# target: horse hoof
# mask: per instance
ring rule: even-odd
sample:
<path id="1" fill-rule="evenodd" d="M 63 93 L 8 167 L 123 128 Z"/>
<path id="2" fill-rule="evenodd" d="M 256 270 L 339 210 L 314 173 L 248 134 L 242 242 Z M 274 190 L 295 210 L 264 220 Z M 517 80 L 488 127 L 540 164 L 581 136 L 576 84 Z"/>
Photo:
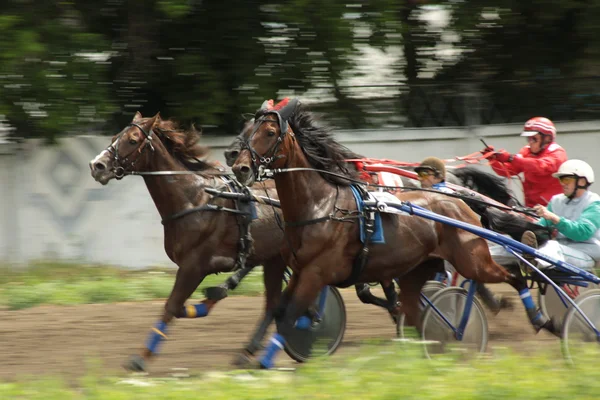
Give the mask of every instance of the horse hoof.
<path id="1" fill-rule="evenodd" d="M 228 292 L 227 288 L 221 286 L 218 286 L 214 287 L 209 287 L 204 290 L 204 294 L 207 299 L 213 301 L 219 301 L 227 297 L 228 296 Z"/>
<path id="2" fill-rule="evenodd" d="M 253 357 L 246 352 L 244 351 L 242 352 L 237 354 L 232 361 L 232 365 L 239 368 L 251 368 L 253 365 Z"/>
<path id="3" fill-rule="evenodd" d="M 123 366 L 126 370 L 134 372 L 144 372 L 145 370 L 145 361 L 140 355 L 136 355 L 131 357 L 128 361 L 123 364 Z"/>
<path id="4" fill-rule="evenodd" d="M 512 301 L 510 299 L 503 297 L 501 297 L 500 300 L 500 308 L 503 309 L 510 310 L 514 309 L 514 305 Z"/>

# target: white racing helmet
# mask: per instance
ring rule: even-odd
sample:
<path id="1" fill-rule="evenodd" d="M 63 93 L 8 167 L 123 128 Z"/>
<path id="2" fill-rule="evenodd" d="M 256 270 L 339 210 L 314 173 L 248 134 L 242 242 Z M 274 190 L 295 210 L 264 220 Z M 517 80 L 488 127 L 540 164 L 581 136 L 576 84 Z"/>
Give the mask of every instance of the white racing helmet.
<path id="1" fill-rule="evenodd" d="M 552 174 L 553 177 L 558 178 L 565 176 L 575 176 L 587 179 L 588 184 L 592 184 L 594 181 L 594 172 L 591 166 L 587 163 L 581 160 L 574 159 L 563 162 L 556 173 Z"/>

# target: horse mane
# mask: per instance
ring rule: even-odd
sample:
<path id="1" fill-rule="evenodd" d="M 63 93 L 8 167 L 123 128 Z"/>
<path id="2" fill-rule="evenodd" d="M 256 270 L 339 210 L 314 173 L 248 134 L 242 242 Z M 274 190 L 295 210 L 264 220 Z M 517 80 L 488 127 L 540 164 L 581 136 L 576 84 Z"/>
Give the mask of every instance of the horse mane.
<path id="1" fill-rule="evenodd" d="M 479 168 L 472 166 L 466 166 L 466 167 L 454 169 L 448 172 L 450 173 L 462 181 L 463 186 L 467 187 L 502 203 L 510 206 L 521 205 L 512 191 L 508 188 L 505 180 L 501 177 L 487 172 Z"/>
<path id="2" fill-rule="evenodd" d="M 216 162 L 210 162 L 201 160 L 209 154 L 209 148 L 198 143 L 201 137 L 201 131 L 196 130 L 193 124 L 188 130 L 180 127 L 179 123 L 171 120 L 161 120 L 153 129 L 165 146 L 170 155 L 179 161 L 183 166 L 192 171 L 202 171 L 216 168 Z"/>
<path id="3" fill-rule="evenodd" d="M 330 128 L 317 124 L 313 114 L 309 111 L 299 102 L 288 121 L 302 150 L 308 161 L 313 168 L 330 172 L 346 176 L 352 179 L 359 179 L 359 175 L 354 163 L 344 161 L 347 159 L 360 159 L 365 157 L 355 153 L 335 140 Z M 347 186 L 353 183 L 348 180 L 325 173 L 319 173 L 325 180 L 333 184 Z M 269 110 L 259 110 L 256 115 L 257 119 L 261 116 L 269 113 Z"/>

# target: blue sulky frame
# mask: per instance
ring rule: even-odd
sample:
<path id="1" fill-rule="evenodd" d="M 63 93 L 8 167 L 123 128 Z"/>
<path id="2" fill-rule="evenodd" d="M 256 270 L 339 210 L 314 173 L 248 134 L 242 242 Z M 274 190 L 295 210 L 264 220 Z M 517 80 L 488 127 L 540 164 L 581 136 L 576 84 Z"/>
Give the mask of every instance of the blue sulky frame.
<path id="1" fill-rule="evenodd" d="M 600 343 L 600 332 L 578 306 L 555 282 L 539 269 L 523 258 L 522 254 L 527 253 L 552 264 L 555 270 L 572 276 L 562 277 L 560 281 L 586 287 L 589 281 L 600 285 L 600 278 L 588 272 L 563 261 L 554 259 L 520 242 L 490 230 L 440 215 L 424 208 L 407 202 L 397 203 L 374 201 L 365 201 L 366 206 L 375 207 L 381 211 L 388 207 L 448 225 L 465 230 L 502 246 L 520 260 L 525 263 L 559 293 L 564 302 L 565 298 L 573 306 L 595 333 Z M 473 281 L 469 288 L 464 312 L 459 327 L 454 327 L 446 317 L 437 312 L 445 322 L 455 333 L 457 340 L 461 340 L 466 326 L 477 284 Z M 432 305 L 428 298 L 423 298 L 431 307 Z"/>

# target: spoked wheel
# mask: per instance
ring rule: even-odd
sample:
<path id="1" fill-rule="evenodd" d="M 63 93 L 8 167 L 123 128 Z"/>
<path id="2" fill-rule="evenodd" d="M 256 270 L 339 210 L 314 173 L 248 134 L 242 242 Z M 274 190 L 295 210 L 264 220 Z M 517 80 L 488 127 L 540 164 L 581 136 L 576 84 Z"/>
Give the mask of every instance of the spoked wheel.
<path id="1" fill-rule="evenodd" d="M 437 281 L 427 281 L 423 287 L 421 293 L 431 300 L 434 295 L 441 290 L 447 287 L 444 283 Z M 404 313 L 401 313 L 397 321 L 396 328 L 397 337 L 404 339 L 408 338 L 407 337 L 407 331 L 410 331 L 412 327 L 406 326 L 406 317 Z M 422 310 L 425 308 L 422 306 Z"/>
<path id="2" fill-rule="evenodd" d="M 450 347 L 468 355 L 474 353 L 485 352 L 488 340 L 488 325 L 484 310 L 478 299 L 474 297 L 466 327 L 461 340 L 457 340 L 456 336 L 453 330 L 440 315 L 444 316 L 454 327 L 458 328 L 463 317 L 465 307 L 467 300 L 468 291 L 458 287 L 450 287 L 440 291 L 430 299 L 433 306 L 427 306 L 423 318 L 422 335 L 424 342 L 425 354 L 430 358 L 435 355 L 447 352 Z"/>
<path id="3" fill-rule="evenodd" d="M 327 289 L 327 296 L 323 313 L 320 320 L 313 322 L 311 327 L 307 329 L 298 329 L 284 325 L 282 321 L 277 322 L 277 331 L 285 337 L 285 345 L 284 350 L 291 358 L 299 362 L 305 362 L 312 356 L 330 355 L 334 353 L 342 342 L 346 326 L 346 312 L 344 303 L 341 295 L 337 288 L 329 286 Z M 316 298 L 314 306 L 317 310 L 319 298 Z"/>
<path id="4" fill-rule="evenodd" d="M 567 300 L 561 299 L 562 295 L 558 293 L 556 289 L 550 285 L 547 286 L 545 295 L 538 291 L 538 301 L 542 312 L 548 317 L 552 319 L 555 324 L 559 324 L 562 326 L 563 319 L 570 305 L 570 304 Z M 572 299 L 574 299 L 587 292 L 594 289 L 598 289 L 598 285 L 590 282 L 587 287 L 582 287 L 574 285 L 564 284 L 559 287 Z"/>
<path id="5" fill-rule="evenodd" d="M 563 353 L 566 359 L 573 364 L 577 364 L 589 350 L 596 346 L 600 346 L 600 339 L 592 328 L 585 320 L 579 311 L 575 307 L 570 306 L 564 318 L 562 332 L 562 345 Z M 596 330 L 600 330 L 600 289 L 593 289 L 579 296 L 576 300 L 576 304 L 591 323 L 595 326 Z"/>

